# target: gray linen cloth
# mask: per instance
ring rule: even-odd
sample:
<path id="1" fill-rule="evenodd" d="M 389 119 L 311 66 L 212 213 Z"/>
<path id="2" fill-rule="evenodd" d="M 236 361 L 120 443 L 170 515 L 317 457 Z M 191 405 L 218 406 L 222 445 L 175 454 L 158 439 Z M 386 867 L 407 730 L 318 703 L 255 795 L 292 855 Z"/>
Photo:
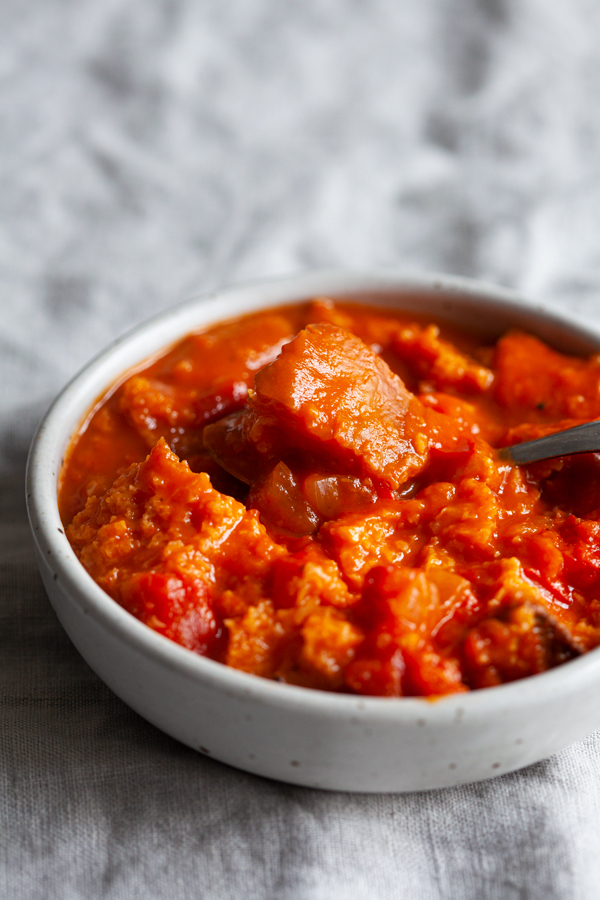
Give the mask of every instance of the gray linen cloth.
<path id="1" fill-rule="evenodd" d="M 0 7 L 0 342 L 1 486 L 0 557 L 0 897 L 132 900 L 206 898 L 474 900 L 591 900 L 600 896 L 600 736 L 596 735 L 525 771 L 473 786 L 415 795 L 357 796 L 299 789 L 247 775 L 198 755 L 147 724 L 110 693 L 72 648 L 50 608 L 35 567 L 23 502 L 24 464 L 35 423 L 63 383 L 106 342 L 146 317 L 198 291 L 241 280 L 323 266 L 396 266 L 467 274 L 514 286 L 535 299 L 598 324 L 600 268 L 600 5 L 594 0 L 164 0 L 4 0 Z"/>

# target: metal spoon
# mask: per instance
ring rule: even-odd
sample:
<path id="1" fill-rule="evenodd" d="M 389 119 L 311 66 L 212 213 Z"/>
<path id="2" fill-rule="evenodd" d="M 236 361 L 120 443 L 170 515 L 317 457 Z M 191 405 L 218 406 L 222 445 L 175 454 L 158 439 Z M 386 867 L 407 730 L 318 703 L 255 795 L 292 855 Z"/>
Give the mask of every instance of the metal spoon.
<path id="1" fill-rule="evenodd" d="M 503 448 L 499 451 L 501 458 L 514 461 L 518 464 L 525 464 L 568 455 L 592 452 L 600 452 L 600 421 L 594 421 L 534 440 L 529 441 Z"/>

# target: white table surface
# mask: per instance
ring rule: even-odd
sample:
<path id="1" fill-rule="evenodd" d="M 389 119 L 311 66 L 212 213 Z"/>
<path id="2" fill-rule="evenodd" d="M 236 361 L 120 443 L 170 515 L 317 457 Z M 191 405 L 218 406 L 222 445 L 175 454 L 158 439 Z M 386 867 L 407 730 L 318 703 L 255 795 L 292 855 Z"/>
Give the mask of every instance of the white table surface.
<path id="1" fill-rule="evenodd" d="M 235 281 L 326 266 L 365 268 L 375 265 L 463 273 L 516 287 L 539 301 L 600 324 L 600 5 L 594 0 L 161 0 L 3 0 L 0 17 L 0 898 L 210 899 L 288 900 L 557 900 L 592 900 L 600 895 L 600 736 L 593 735 L 558 756 L 522 772 L 478 785 L 418 795 L 366 796 L 321 793 L 260 780 L 201 757 L 145 723 L 107 690 L 72 648 L 50 608 L 35 568 L 23 501 L 24 462 L 34 426 L 55 393 L 89 357 L 134 323 L 194 293 Z"/>

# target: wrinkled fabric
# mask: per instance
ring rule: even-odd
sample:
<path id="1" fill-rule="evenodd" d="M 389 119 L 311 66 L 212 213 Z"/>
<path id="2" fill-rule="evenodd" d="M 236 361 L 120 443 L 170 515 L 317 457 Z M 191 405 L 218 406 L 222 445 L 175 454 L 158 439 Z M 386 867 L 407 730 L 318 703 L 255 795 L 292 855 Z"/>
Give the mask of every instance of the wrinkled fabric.
<path id="1" fill-rule="evenodd" d="M 600 734 L 526 770 L 477 785 L 413 795 L 365 796 L 311 791 L 250 776 L 204 758 L 154 729 L 110 693 L 74 650 L 51 610 L 36 570 L 23 501 L 24 458 L 36 423 L 56 392 L 92 355 L 128 328 L 190 295 L 225 284 L 319 267 L 422 269 L 464 274 L 515 287 L 535 300 L 599 327 L 600 237 L 600 56 L 597 50 L 600 10 L 596 0 L 287 0 L 5 0 L 0 9 L 0 897 L 186 900 L 191 897 L 290 900 L 593 900 L 600 884 Z"/>

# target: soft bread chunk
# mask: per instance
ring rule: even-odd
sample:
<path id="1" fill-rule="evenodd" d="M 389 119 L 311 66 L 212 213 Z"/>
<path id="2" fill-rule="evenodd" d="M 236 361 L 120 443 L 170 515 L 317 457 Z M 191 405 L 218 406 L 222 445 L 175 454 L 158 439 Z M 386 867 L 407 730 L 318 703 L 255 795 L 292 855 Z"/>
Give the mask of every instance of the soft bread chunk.
<path id="1" fill-rule="evenodd" d="M 257 372 L 251 404 L 256 413 L 272 419 L 287 432 L 287 439 L 329 456 L 366 476 L 371 476 L 396 489 L 426 465 L 428 453 L 428 439 L 423 407 L 382 359 L 354 335 L 335 325 L 322 323 L 308 326 L 290 343 L 283 347 L 281 354 L 274 362 Z"/>
<path id="2" fill-rule="evenodd" d="M 82 564 L 102 588 L 127 609 L 155 630 L 200 653 L 207 653 L 217 634 L 218 629 L 211 603 L 224 589 L 233 589 L 251 578 L 261 585 L 274 560 L 286 552 L 267 535 L 256 513 L 248 510 L 234 499 L 213 489 L 207 473 L 193 473 L 185 462 L 181 462 L 161 438 L 144 461 L 133 465 L 100 497 L 91 497 L 67 529 L 67 535 Z"/>
<path id="3" fill-rule="evenodd" d="M 536 414 L 545 417 L 591 419 L 600 417 L 600 356 L 595 354 L 586 359 L 558 353 L 535 336 L 512 330 L 498 341 L 495 354 L 496 381 L 495 386 L 496 400 L 503 406 L 518 412 L 521 417 L 524 410 L 535 410 Z"/>
<path id="4" fill-rule="evenodd" d="M 413 364 L 421 377 L 429 380 L 437 390 L 456 389 L 462 390 L 469 394 L 484 393 L 494 381 L 492 371 L 460 351 L 451 343 L 440 338 L 440 328 L 432 323 L 424 328 L 415 323 L 399 327 L 392 341 L 392 347 L 399 356 Z"/>

